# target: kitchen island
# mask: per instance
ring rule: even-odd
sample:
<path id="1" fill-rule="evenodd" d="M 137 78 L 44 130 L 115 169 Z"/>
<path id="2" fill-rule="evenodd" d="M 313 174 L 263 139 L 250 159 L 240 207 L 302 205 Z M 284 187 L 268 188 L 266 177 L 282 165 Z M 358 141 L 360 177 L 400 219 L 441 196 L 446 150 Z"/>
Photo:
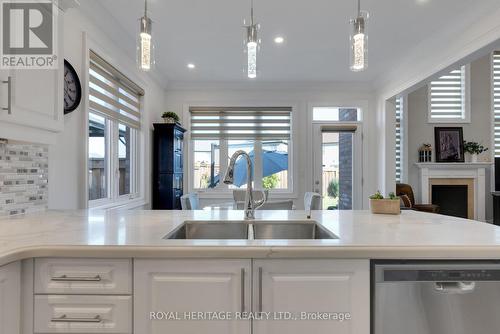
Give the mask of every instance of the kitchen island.
<path id="1" fill-rule="evenodd" d="M 311 220 L 317 222 L 336 235 L 339 239 L 309 240 L 164 240 L 165 236 L 185 221 L 191 220 L 198 221 L 243 220 L 243 211 L 122 211 L 111 213 L 84 210 L 80 211 L 50 211 L 43 213 L 5 218 L 0 218 L 0 265 L 25 258 L 54 256 L 77 257 L 85 256 L 110 257 L 163 257 L 286 258 L 353 258 L 384 259 L 396 257 L 400 259 L 445 258 L 463 259 L 490 258 L 500 258 L 500 229 L 490 224 L 458 218 L 412 211 L 403 211 L 400 216 L 374 215 L 367 211 L 313 211 Z M 256 221 L 264 220 L 283 221 L 307 220 L 305 211 L 256 211 Z"/>
<path id="2" fill-rule="evenodd" d="M 26 334 L 39 333 L 235 333 L 339 333 L 368 334 L 373 320 L 370 311 L 373 288 L 373 260 L 468 260 L 472 263 L 500 258 L 500 229 L 492 225 L 463 219 L 404 210 L 400 216 L 373 215 L 367 211 L 313 211 L 309 220 L 305 211 L 257 211 L 254 225 L 268 221 L 315 222 L 338 238 L 312 239 L 163 239 L 188 221 L 221 222 L 237 223 L 243 219 L 243 211 L 129 211 L 109 212 L 87 211 L 49 211 L 44 213 L 0 218 L 0 319 L 8 319 L 0 324 L 0 333 Z"/>

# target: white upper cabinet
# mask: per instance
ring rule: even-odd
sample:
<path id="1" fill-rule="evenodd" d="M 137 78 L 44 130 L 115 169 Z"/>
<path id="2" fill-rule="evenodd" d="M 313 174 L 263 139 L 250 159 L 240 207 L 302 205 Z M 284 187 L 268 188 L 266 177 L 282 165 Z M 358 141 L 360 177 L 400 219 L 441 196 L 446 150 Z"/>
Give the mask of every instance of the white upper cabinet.
<path id="1" fill-rule="evenodd" d="M 231 312 L 250 311 L 251 271 L 251 260 L 190 260 L 136 260 L 134 266 L 134 333 L 149 334 L 179 333 L 190 334 L 249 334 L 251 330 L 251 324 L 249 320 L 242 320 L 222 321 L 214 320 L 186 319 L 184 312 Z M 180 319 L 150 320 L 150 312 L 164 312 L 173 317 L 177 315 Z"/>
<path id="2" fill-rule="evenodd" d="M 15 262 L 0 268 L 0 334 L 20 334 L 21 318 L 21 267 L 19 262 Z"/>
<path id="3" fill-rule="evenodd" d="M 58 22 L 57 29 L 58 40 L 57 43 L 58 52 L 57 56 L 58 70 L 40 69 L 32 69 L 0 70 L 0 130 L 6 130 L 1 132 L 9 134 L 9 126 L 23 127 L 28 132 L 30 128 L 52 132 L 59 132 L 63 130 L 64 123 L 63 100 L 64 84 L 63 80 L 64 70 L 63 25 L 63 13 L 60 9 L 57 18 Z M 7 138 L 22 140 L 22 133 L 20 133 L 21 138 Z"/>
<path id="4" fill-rule="evenodd" d="M 270 312 L 272 318 L 268 320 L 255 321 L 253 327 L 253 334 L 302 334 L 307 333 L 322 334 L 369 334 L 370 327 L 369 260 L 281 260 L 255 260 L 253 267 L 253 306 L 254 312 Z M 328 313 L 329 320 L 318 319 L 316 312 Z M 280 316 L 287 317 L 292 317 L 293 320 L 281 320 Z M 342 316 L 347 317 L 342 321 L 340 320 Z M 348 314 L 352 319 L 347 319 Z"/>

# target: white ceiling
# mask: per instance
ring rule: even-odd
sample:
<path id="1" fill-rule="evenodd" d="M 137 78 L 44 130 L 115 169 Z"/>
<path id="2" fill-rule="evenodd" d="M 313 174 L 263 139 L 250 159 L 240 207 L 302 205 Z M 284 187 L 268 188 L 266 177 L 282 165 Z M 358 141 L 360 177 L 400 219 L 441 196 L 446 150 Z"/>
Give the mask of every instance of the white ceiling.
<path id="1" fill-rule="evenodd" d="M 431 36 L 444 31 L 456 30 L 456 39 L 462 31 L 492 10 L 500 7 L 500 0 L 362 0 L 362 9 L 370 11 L 369 32 L 369 69 L 362 73 L 349 72 L 348 55 L 349 18 L 355 14 L 355 0 L 255 0 L 255 18 L 262 26 L 260 36 L 263 46 L 258 62 L 260 74 L 257 80 L 261 82 L 373 82 L 409 54 L 418 49 L 418 45 Z M 156 43 L 157 72 L 170 82 L 243 82 L 248 81 L 244 73 L 243 41 L 244 37 L 243 18 L 248 17 L 250 0 L 149 0 L 150 14 L 154 22 L 153 32 Z M 119 22 L 123 31 L 131 38 L 137 34 L 138 18 L 143 15 L 143 0 L 100 0 L 101 6 Z M 274 45 L 273 38 L 280 34 L 286 38 L 285 45 Z M 123 46 L 135 58 L 135 45 Z M 191 62 L 197 65 L 195 70 L 188 70 L 186 65 Z"/>

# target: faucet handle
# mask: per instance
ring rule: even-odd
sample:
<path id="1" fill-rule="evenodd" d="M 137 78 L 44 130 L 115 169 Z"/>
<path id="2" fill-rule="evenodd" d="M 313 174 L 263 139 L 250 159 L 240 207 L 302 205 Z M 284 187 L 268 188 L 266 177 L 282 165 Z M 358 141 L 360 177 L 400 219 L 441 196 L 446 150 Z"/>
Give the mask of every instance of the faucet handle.
<path id="1" fill-rule="evenodd" d="M 260 190 L 258 191 L 262 193 L 262 198 L 256 201 L 254 201 L 254 209 L 258 209 L 258 208 L 262 207 L 267 200 L 267 193 L 264 191 Z"/>

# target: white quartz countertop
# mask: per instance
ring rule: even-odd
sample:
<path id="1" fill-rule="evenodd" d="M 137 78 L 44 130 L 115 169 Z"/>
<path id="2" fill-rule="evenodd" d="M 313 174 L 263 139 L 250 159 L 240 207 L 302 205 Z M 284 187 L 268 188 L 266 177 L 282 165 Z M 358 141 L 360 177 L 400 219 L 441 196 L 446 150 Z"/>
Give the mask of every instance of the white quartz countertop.
<path id="1" fill-rule="evenodd" d="M 469 220 L 405 210 L 400 216 L 374 215 L 367 211 L 313 211 L 312 218 L 337 235 L 340 239 L 320 240 L 167 240 L 161 239 L 186 220 L 243 220 L 243 211 L 128 211 L 108 212 L 86 211 L 48 211 L 43 213 L 24 215 L 0 219 L 0 265 L 25 258 L 54 256 L 69 257 L 117 257 L 156 258 L 160 257 L 231 258 L 346 258 L 383 259 L 473 259 L 500 258 L 500 229 L 492 225 Z M 307 217 L 305 211 L 256 211 L 256 220 L 303 220 Z"/>

